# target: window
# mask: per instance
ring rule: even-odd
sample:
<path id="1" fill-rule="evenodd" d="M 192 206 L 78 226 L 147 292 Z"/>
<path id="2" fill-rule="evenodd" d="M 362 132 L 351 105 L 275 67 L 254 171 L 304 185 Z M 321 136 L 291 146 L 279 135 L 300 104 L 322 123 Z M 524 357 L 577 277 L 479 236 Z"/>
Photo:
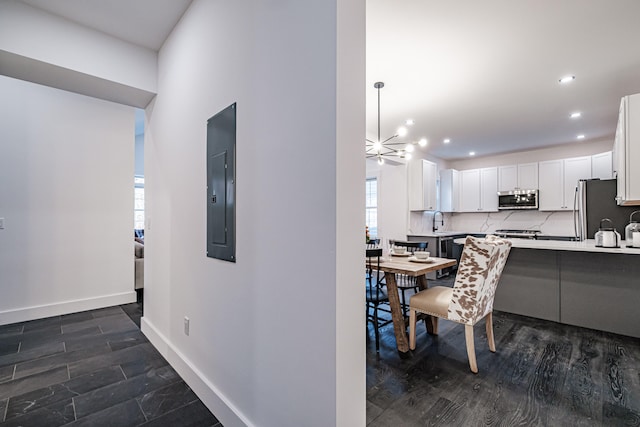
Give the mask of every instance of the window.
<path id="1" fill-rule="evenodd" d="M 378 238 L 377 225 L 377 178 L 371 178 L 366 180 L 366 224 L 369 230 L 370 238 Z"/>
<path id="2" fill-rule="evenodd" d="M 140 176 L 135 176 L 134 179 L 134 230 L 143 230 L 145 221 L 144 216 L 144 177 Z"/>

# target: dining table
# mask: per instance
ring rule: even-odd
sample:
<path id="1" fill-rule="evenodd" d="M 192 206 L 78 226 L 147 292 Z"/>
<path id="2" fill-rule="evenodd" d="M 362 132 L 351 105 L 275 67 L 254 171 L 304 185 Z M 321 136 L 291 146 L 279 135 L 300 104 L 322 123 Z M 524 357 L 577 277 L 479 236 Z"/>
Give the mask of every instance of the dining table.
<path id="1" fill-rule="evenodd" d="M 417 278 L 417 286 L 421 291 L 428 288 L 426 273 L 431 272 L 445 268 L 455 266 L 457 263 L 456 259 L 430 257 L 428 261 L 421 261 L 409 256 L 409 252 L 403 256 L 393 255 L 385 255 L 380 261 L 379 270 L 384 272 L 385 280 L 396 341 L 399 353 L 404 354 L 408 353 L 409 347 L 408 336 L 406 330 L 408 323 L 403 314 L 396 278 L 396 274 L 403 274 Z M 429 321 L 426 322 L 428 333 L 433 334 L 433 324 Z"/>

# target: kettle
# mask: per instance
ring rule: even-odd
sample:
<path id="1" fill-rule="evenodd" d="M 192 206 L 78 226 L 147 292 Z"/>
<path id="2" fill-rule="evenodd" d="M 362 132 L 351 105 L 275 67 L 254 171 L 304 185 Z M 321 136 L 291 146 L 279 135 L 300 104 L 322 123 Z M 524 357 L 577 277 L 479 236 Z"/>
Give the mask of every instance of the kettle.
<path id="1" fill-rule="evenodd" d="M 625 227 L 625 238 L 627 247 L 636 247 L 633 241 L 634 233 L 640 232 L 640 222 L 632 220 L 635 214 L 640 214 L 640 210 L 632 212 L 629 219 L 630 223 Z M 637 246 L 640 247 L 640 245 Z"/>
<path id="2" fill-rule="evenodd" d="M 600 221 L 599 230 L 595 235 L 595 247 L 605 247 L 614 248 L 619 247 L 620 238 L 620 234 L 614 229 L 612 221 L 608 218 L 605 218 Z M 603 225 L 608 222 L 608 227 Z"/>

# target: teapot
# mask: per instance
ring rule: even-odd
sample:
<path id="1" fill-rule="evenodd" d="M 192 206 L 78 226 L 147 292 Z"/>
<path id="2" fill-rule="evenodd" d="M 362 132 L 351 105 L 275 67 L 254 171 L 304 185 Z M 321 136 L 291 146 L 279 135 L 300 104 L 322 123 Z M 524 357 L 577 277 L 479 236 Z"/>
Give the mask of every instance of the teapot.
<path id="1" fill-rule="evenodd" d="M 614 248 L 619 247 L 620 239 L 620 234 L 614 229 L 612 221 L 608 218 L 605 218 L 600 221 L 599 229 L 595 236 L 595 247 L 603 247 Z M 607 227 L 604 223 L 608 223 Z"/>
<path id="2" fill-rule="evenodd" d="M 630 223 L 625 227 L 625 238 L 627 247 L 633 247 L 637 246 L 633 243 L 633 236 L 634 232 L 640 232 L 640 222 L 633 219 L 634 215 L 640 214 L 640 210 L 632 212 L 629 219 Z"/>

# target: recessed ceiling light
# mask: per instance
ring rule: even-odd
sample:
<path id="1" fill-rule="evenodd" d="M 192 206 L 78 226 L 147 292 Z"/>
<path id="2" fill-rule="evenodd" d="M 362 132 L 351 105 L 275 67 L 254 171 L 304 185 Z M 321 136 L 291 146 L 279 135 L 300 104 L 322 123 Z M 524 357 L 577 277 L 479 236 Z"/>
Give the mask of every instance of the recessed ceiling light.
<path id="1" fill-rule="evenodd" d="M 414 124 L 415 123 L 413 119 L 407 119 L 405 123 L 406 125 L 410 126 Z"/>
<path id="2" fill-rule="evenodd" d="M 443 140 L 444 144 L 447 144 L 451 142 L 452 141 L 448 138 L 447 138 Z"/>
<path id="3" fill-rule="evenodd" d="M 564 84 L 571 82 L 574 80 L 575 80 L 575 76 L 571 75 L 567 76 L 565 76 L 560 79 L 559 82 L 559 83 Z"/>
<path id="4" fill-rule="evenodd" d="M 580 140 L 585 139 L 585 135 L 583 134 L 579 134 L 578 136 L 577 134 L 577 139 Z"/>
<path id="5" fill-rule="evenodd" d="M 470 151 L 472 152 L 469 152 L 469 156 L 475 156 L 476 153 L 474 151 Z"/>
<path id="6" fill-rule="evenodd" d="M 428 143 L 428 140 L 425 138 L 421 138 L 418 142 L 418 143 L 421 147 L 425 147 Z"/>
<path id="7" fill-rule="evenodd" d="M 581 112 L 575 112 L 571 113 L 570 117 L 574 119 L 576 118 L 580 118 L 581 116 Z"/>

